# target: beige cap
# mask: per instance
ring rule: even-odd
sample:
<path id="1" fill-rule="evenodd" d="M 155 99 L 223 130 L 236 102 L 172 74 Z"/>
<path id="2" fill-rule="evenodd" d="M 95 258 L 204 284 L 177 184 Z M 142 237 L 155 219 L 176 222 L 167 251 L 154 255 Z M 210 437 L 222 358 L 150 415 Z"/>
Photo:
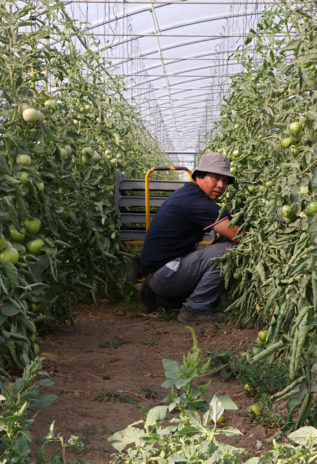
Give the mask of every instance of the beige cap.
<path id="1" fill-rule="evenodd" d="M 192 176 L 196 171 L 200 171 L 207 172 L 213 174 L 220 174 L 228 177 L 228 182 L 232 184 L 236 178 L 230 173 L 230 160 L 221 153 L 217 152 L 206 152 L 201 158 L 198 167 L 193 170 Z"/>

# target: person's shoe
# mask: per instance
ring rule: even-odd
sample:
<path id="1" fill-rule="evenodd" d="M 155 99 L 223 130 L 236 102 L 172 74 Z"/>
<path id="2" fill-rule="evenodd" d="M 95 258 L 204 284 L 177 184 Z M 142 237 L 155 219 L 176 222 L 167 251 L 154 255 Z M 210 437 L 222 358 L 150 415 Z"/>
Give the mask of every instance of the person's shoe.
<path id="1" fill-rule="evenodd" d="M 214 312 L 198 310 L 190 310 L 183 306 L 180 311 L 178 315 L 177 320 L 182 323 L 200 323 L 209 322 L 214 323 L 223 321 L 226 317 L 225 313 L 219 312 Z"/>

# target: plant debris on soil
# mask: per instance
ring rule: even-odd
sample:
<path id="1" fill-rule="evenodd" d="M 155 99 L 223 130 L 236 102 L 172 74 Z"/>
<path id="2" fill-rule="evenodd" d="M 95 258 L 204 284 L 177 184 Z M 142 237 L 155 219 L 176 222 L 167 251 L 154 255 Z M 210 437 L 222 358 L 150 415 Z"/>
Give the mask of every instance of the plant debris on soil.
<path id="1" fill-rule="evenodd" d="M 37 338 L 40 349 L 40 355 L 43 359 L 43 369 L 49 373 L 54 385 L 45 388 L 45 392 L 58 395 L 57 400 L 50 406 L 39 411 L 32 428 L 33 448 L 34 456 L 44 436 L 48 433 L 50 424 L 54 421 L 56 432 L 63 436 L 65 441 L 73 434 L 85 443 L 85 449 L 81 452 L 67 451 L 67 459 L 85 458 L 90 464 L 107 464 L 115 450 L 107 440 L 111 435 L 142 417 L 142 407 L 152 407 L 162 403 L 162 399 L 170 392 L 160 386 L 165 379 L 162 359 L 169 359 L 182 362 L 183 356 L 191 350 L 193 343 L 191 333 L 185 326 L 174 320 L 164 320 L 160 314 L 148 314 L 124 311 L 124 303 L 114 303 L 107 300 L 103 300 L 97 304 L 82 305 L 77 314 L 74 325 L 69 324 L 58 326 L 53 332 Z M 253 401 L 246 396 L 241 383 L 236 378 L 223 382 L 219 374 L 212 374 L 211 378 L 210 393 L 228 395 L 239 406 L 237 411 L 225 411 L 225 425 L 237 427 L 243 435 L 225 440 L 234 446 L 243 448 L 253 455 L 271 447 L 266 440 L 272 435 L 272 431 L 253 421 L 247 414 L 247 409 Z M 237 329 L 229 322 L 215 325 L 208 323 L 193 326 L 198 340 L 198 344 L 207 360 L 207 353 L 214 350 L 228 350 L 238 353 L 245 351 L 254 341 L 257 335 L 257 328 Z"/>

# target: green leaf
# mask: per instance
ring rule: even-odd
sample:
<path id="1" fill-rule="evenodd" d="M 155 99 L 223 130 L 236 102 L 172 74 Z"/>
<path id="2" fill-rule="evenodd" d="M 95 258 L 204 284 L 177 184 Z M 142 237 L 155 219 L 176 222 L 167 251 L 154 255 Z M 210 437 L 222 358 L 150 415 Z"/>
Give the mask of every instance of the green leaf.
<path id="1" fill-rule="evenodd" d="M 113 434 L 108 440 L 115 449 L 120 452 L 128 445 L 135 442 L 137 445 L 140 439 L 141 438 L 145 436 L 145 431 L 134 427 L 128 426 L 127 428 Z"/>
<path id="2" fill-rule="evenodd" d="M 238 406 L 236 404 L 229 396 L 223 395 L 214 395 L 218 398 L 222 405 L 225 411 L 226 410 L 238 410 Z"/>
<path id="3" fill-rule="evenodd" d="M 288 438 L 294 442 L 299 445 L 301 445 L 305 444 L 310 440 L 312 441 L 312 445 L 315 446 L 317 445 L 317 429 L 311 426 L 304 426 L 295 431 L 288 435 Z"/>
<path id="4" fill-rule="evenodd" d="M 312 221 L 308 228 L 308 232 L 311 233 L 316 233 L 317 231 L 317 221 L 316 219 L 313 223 Z"/>
<path id="5" fill-rule="evenodd" d="M 54 385 L 54 382 L 48 379 L 44 379 L 37 381 L 37 385 L 44 386 L 50 386 Z"/>
<path id="6" fill-rule="evenodd" d="M 159 421 L 163 421 L 166 417 L 168 406 L 157 406 L 149 410 L 147 415 L 144 427 L 147 428 L 150 426 L 157 425 L 155 424 Z"/>
<path id="7" fill-rule="evenodd" d="M 230 436 L 243 435 L 241 431 L 238 429 L 234 427 L 222 427 L 221 430 L 221 434 L 223 434 L 227 436 Z"/>
<path id="8" fill-rule="evenodd" d="M 47 255 L 42 255 L 44 256 L 39 257 L 38 261 L 34 264 L 30 266 L 30 270 L 33 278 L 36 282 L 41 282 L 42 280 L 42 273 L 47 269 L 49 265 L 49 261 Z"/>
<path id="9" fill-rule="evenodd" d="M 181 369 L 182 365 L 178 362 L 173 360 L 163 359 L 162 362 L 165 373 L 165 376 L 170 379 L 174 379 L 178 378 L 181 374 Z"/>
<path id="10" fill-rule="evenodd" d="M 12 290 L 14 290 L 17 285 L 19 284 L 18 277 L 18 271 L 15 265 L 8 261 L 3 261 L 1 264 L 1 268 L 6 276 L 9 282 L 10 288 Z"/>
<path id="11" fill-rule="evenodd" d="M 37 408 L 42 408 L 47 407 L 58 398 L 58 396 L 53 394 L 43 394 L 38 397 L 32 400 L 31 403 L 32 407 Z"/>
<path id="12" fill-rule="evenodd" d="M 206 425 L 212 418 L 212 422 L 213 421 L 215 425 L 217 422 L 223 414 L 224 410 L 224 408 L 221 402 L 218 398 L 215 394 L 209 404 L 209 410 L 204 414 L 203 419 L 203 424 Z"/>
<path id="13" fill-rule="evenodd" d="M 1 312 L 4 316 L 11 317 L 9 316 L 14 316 L 20 312 L 18 308 L 17 308 L 12 304 L 10 303 L 6 303 L 8 304 L 5 304 L 0 307 Z"/>

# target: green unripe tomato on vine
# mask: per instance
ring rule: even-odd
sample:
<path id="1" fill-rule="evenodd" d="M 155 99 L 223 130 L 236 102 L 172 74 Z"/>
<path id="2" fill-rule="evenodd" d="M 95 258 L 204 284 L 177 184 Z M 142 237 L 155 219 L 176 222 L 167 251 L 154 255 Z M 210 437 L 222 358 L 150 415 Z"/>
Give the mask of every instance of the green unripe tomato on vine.
<path id="1" fill-rule="evenodd" d="M 263 330 L 259 331 L 257 336 L 261 341 L 265 342 L 267 337 L 268 331 L 269 330 Z"/>
<path id="2" fill-rule="evenodd" d="M 29 183 L 29 179 L 28 181 L 29 174 L 25 171 L 20 171 L 18 174 L 19 181 L 23 184 L 27 184 Z"/>
<path id="3" fill-rule="evenodd" d="M 15 248 L 11 247 L 10 248 L 6 248 L 6 249 L 0 252 L 0 262 L 4 261 L 8 261 L 13 264 L 15 264 L 18 262 L 19 258 L 19 253 Z"/>
<path id="4" fill-rule="evenodd" d="M 291 207 L 292 206 L 286 205 L 285 204 L 282 208 L 282 214 L 285 219 L 291 219 L 293 217 L 294 213 Z"/>
<path id="5" fill-rule="evenodd" d="M 40 238 L 38 238 L 31 241 L 27 242 L 26 247 L 28 251 L 32 254 L 36 255 L 40 253 L 41 253 L 41 247 L 46 243 Z"/>
<path id="6" fill-rule="evenodd" d="M 281 143 L 284 148 L 287 148 L 291 146 L 295 141 L 293 137 L 287 137 L 283 139 L 282 139 Z"/>
<path id="7" fill-rule="evenodd" d="M 292 136 L 293 136 L 297 137 L 300 133 L 302 130 L 302 123 L 298 121 L 297 121 L 290 123 L 288 127 L 287 126 L 288 133 Z"/>
<path id="8" fill-rule="evenodd" d="M 248 407 L 248 413 L 249 417 L 260 416 L 264 413 L 263 412 L 258 403 L 255 403 Z"/>
<path id="9" fill-rule="evenodd" d="M 13 241 L 20 242 L 24 240 L 25 236 L 25 230 L 23 227 L 20 232 L 12 223 L 10 226 L 9 224 L 9 231 L 10 237 Z"/>
<path id="10" fill-rule="evenodd" d="M 5 236 L 1 233 L 0 236 L 0 251 L 1 251 L 6 248 L 7 242 Z"/>
<path id="11" fill-rule="evenodd" d="M 308 210 L 311 212 L 309 213 L 316 214 L 317 212 L 317 201 L 311 201 L 308 205 Z"/>
<path id="12" fill-rule="evenodd" d="M 27 122 L 34 123 L 38 123 L 43 122 L 44 118 L 44 114 L 37 110 L 29 107 L 24 110 L 22 114 L 23 119 Z"/>
<path id="13" fill-rule="evenodd" d="M 256 344 L 260 347 L 262 347 L 264 345 L 264 341 L 262 340 L 258 337 L 257 337 L 255 341 Z"/>
<path id="14" fill-rule="evenodd" d="M 25 218 L 24 224 L 27 231 L 28 232 L 31 234 L 37 234 L 39 231 L 41 227 L 41 222 L 39 218 L 27 218 L 26 220 Z"/>
<path id="15" fill-rule="evenodd" d="M 32 164 L 32 160 L 30 156 L 26 154 L 21 154 L 17 156 L 16 161 L 17 164 L 20 164 L 24 166 L 30 166 Z"/>
<path id="16" fill-rule="evenodd" d="M 301 185 L 299 191 L 299 192 L 301 195 L 308 194 L 309 192 L 309 186 L 307 185 Z"/>

